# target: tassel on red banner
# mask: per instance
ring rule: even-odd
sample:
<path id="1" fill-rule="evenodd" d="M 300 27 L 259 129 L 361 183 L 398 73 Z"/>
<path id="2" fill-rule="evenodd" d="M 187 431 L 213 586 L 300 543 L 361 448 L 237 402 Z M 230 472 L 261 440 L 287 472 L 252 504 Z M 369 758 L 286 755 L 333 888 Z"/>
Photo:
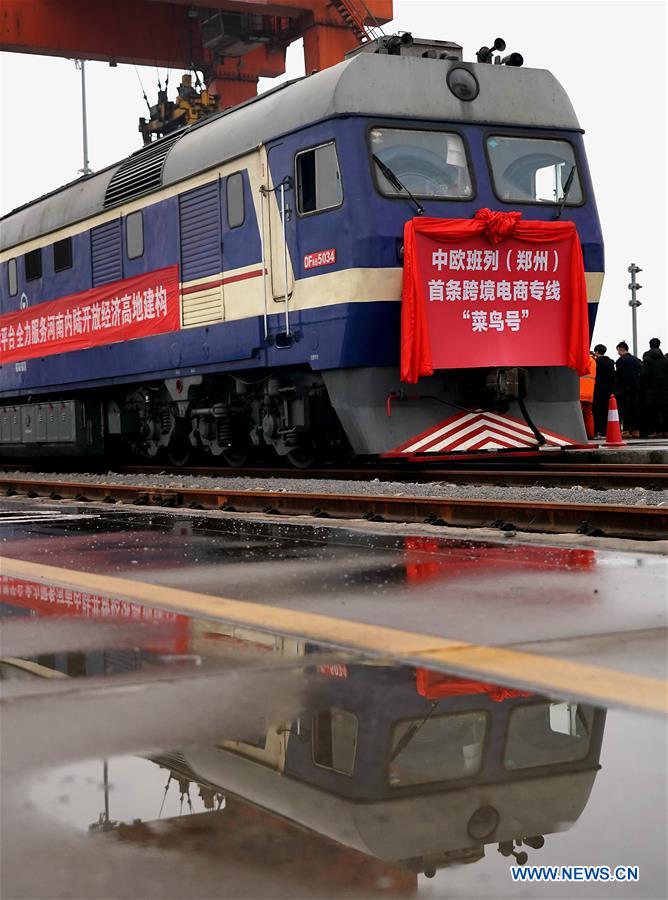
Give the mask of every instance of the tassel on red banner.
<path id="1" fill-rule="evenodd" d="M 522 216 L 522 213 L 517 211 L 509 212 L 492 211 L 487 208 L 482 208 L 475 213 L 474 219 L 484 224 L 483 234 L 489 239 L 492 244 L 496 244 L 514 235 L 516 231 L 518 223 Z"/>

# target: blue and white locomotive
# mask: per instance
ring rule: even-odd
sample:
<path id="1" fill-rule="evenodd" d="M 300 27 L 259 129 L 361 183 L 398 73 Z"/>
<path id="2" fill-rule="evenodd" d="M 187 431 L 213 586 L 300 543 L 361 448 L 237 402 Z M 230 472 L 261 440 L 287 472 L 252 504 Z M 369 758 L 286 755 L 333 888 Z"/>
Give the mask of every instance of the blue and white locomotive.
<path id="1" fill-rule="evenodd" d="M 518 67 L 516 58 L 503 65 L 464 62 L 458 44 L 381 38 L 328 70 L 291 82 L 150 145 L 97 174 L 80 179 L 7 215 L 2 221 L 0 269 L 0 455 L 104 453 L 119 443 L 151 458 L 162 452 L 183 459 L 194 448 L 238 466 L 253 448 L 267 448 L 299 465 L 343 451 L 365 456 L 386 454 L 463 410 L 488 411 L 515 430 L 511 446 L 519 446 L 517 421 L 528 420 L 526 446 L 536 447 L 535 428 L 556 435 L 555 444 L 584 440 L 576 371 L 563 367 L 533 367 L 524 374 L 526 405 L 518 397 L 507 371 L 445 368 L 418 383 L 406 398 L 399 376 L 403 225 L 421 207 L 429 217 L 471 218 L 480 207 L 521 211 L 526 219 L 552 220 L 558 213 L 575 223 L 583 251 L 592 329 L 603 277 L 603 244 L 581 129 L 566 93 L 550 72 Z M 117 298 L 141 278 L 176 266 L 176 324 L 167 331 L 71 348 L 57 346 L 63 323 L 39 314 L 47 305 L 106 287 Z M 57 342 L 43 355 L 34 343 L 20 360 L 14 318 L 20 309 L 33 315 L 33 331 Z"/>

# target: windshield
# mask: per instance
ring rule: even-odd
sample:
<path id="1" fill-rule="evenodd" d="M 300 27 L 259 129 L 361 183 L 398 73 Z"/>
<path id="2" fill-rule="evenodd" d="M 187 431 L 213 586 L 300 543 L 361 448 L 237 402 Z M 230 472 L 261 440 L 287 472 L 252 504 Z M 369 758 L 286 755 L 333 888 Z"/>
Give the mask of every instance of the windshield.
<path id="1" fill-rule="evenodd" d="M 389 763 L 389 784 L 394 787 L 473 777 L 480 770 L 487 723 L 487 716 L 484 710 L 457 714 L 402 721 L 396 725 L 391 736 L 390 757 L 394 755 L 395 749 L 407 732 L 413 728 L 419 726 L 410 740 Z"/>
<path id="2" fill-rule="evenodd" d="M 594 707 L 576 703 L 556 703 L 546 702 L 515 707 L 510 716 L 504 760 L 506 769 L 522 769 L 575 761 L 585 758 L 589 750 L 594 712 Z"/>
<path id="3" fill-rule="evenodd" d="M 564 188 L 574 166 L 575 172 L 566 200 L 566 205 L 577 205 L 582 203 L 582 191 L 573 149 L 567 141 L 537 138 L 520 138 L 501 136 L 492 136 L 487 139 L 488 155 L 496 194 L 502 201 L 559 204 L 563 198 Z"/>
<path id="4" fill-rule="evenodd" d="M 420 198 L 469 199 L 472 195 L 472 185 L 463 142 L 460 136 L 452 133 L 376 127 L 370 130 L 370 152 L 383 162 L 413 195 Z M 390 181 L 379 168 L 374 166 L 378 187 L 382 194 L 392 197 L 405 197 L 405 193 Z"/>

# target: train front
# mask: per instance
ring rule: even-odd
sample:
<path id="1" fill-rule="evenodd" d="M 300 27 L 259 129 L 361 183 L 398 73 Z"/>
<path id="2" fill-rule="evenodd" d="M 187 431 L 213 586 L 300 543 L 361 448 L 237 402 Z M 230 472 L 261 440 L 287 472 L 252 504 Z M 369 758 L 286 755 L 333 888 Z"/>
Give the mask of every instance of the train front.
<path id="1" fill-rule="evenodd" d="M 532 451 L 576 445 L 586 440 L 579 400 L 579 375 L 585 371 L 603 277 L 603 242 L 580 126 L 565 91 L 550 72 L 523 67 L 520 54 L 498 55 L 495 48 L 481 48 L 476 63 L 462 61 L 461 47 L 447 42 L 421 41 L 405 36 L 389 48 L 361 51 L 356 61 L 365 91 L 374 92 L 378 116 L 364 116 L 364 160 L 356 172 L 355 196 L 364 200 L 355 206 L 354 232 L 359 263 L 368 267 L 369 278 L 380 277 L 389 266 L 402 266 L 401 311 L 382 312 L 378 303 L 363 337 L 348 332 L 349 347 L 363 339 L 374 365 L 323 372 L 331 400 L 356 452 L 425 458 L 481 451 Z"/>

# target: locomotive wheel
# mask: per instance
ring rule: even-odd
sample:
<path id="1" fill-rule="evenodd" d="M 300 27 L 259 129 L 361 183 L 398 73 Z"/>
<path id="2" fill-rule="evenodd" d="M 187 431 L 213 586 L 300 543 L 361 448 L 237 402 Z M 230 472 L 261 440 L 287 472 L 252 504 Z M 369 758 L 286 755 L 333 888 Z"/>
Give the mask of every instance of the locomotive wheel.
<path id="1" fill-rule="evenodd" d="M 312 465 L 315 459 L 315 454 L 312 448 L 308 447 L 297 447 L 287 453 L 287 457 L 294 468 L 301 469 L 307 469 Z"/>
<path id="2" fill-rule="evenodd" d="M 244 466 L 248 459 L 248 453 L 242 450 L 227 449 L 222 451 L 222 456 L 226 463 L 231 468 L 239 468 Z"/>
<path id="3" fill-rule="evenodd" d="M 167 451 L 167 456 L 171 465 L 178 467 L 182 467 L 187 465 L 193 460 L 195 449 L 188 438 L 185 436 L 178 436 L 170 441 Z"/>

